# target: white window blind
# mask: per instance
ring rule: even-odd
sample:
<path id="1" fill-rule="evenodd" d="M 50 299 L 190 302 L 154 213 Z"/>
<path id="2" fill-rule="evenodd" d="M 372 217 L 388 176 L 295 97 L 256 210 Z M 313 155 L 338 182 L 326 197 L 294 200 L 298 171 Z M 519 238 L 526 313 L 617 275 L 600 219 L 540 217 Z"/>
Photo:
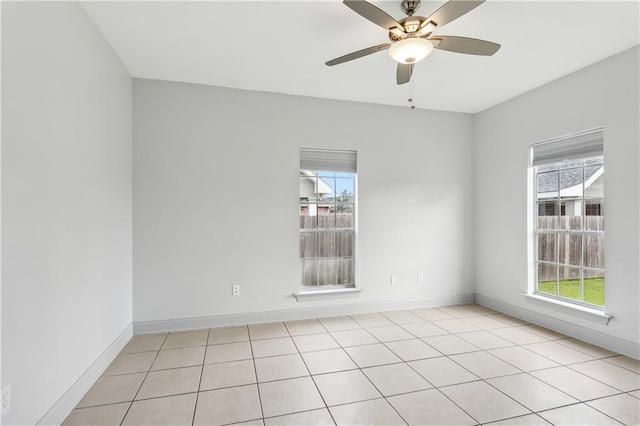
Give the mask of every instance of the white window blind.
<path id="1" fill-rule="evenodd" d="M 603 129 L 600 128 L 553 139 L 533 145 L 532 150 L 532 166 L 563 161 L 567 160 L 585 158 L 603 155 Z"/>
<path id="2" fill-rule="evenodd" d="M 338 150 L 310 149 L 303 148 L 300 152 L 300 169 L 309 170 L 343 172 L 352 173 L 356 173 L 356 151 Z"/>

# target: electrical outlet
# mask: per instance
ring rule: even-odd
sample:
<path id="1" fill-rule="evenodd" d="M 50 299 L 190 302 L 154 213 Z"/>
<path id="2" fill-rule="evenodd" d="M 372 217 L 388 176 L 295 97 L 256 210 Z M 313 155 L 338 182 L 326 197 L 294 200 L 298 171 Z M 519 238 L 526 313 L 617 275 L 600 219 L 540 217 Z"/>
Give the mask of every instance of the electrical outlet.
<path id="1" fill-rule="evenodd" d="M 390 282 L 391 286 L 395 286 L 398 285 L 398 276 L 394 274 L 393 273 L 390 277 Z"/>
<path id="2" fill-rule="evenodd" d="M 11 388 L 9 383 L 8 385 L 7 385 L 1 389 L 1 415 L 3 416 L 7 414 L 10 410 L 11 408 Z"/>
<path id="3" fill-rule="evenodd" d="M 240 294 L 240 286 L 238 285 L 233 285 L 232 288 L 232 295 L 235 296 L 239 296 Z"/>
<path id="4" fill-rule="evenodd" d="M 424 282 L 424 278 L 423 273 L 418 273 L 417 276 L 417 283 L 422 283 Z"/>

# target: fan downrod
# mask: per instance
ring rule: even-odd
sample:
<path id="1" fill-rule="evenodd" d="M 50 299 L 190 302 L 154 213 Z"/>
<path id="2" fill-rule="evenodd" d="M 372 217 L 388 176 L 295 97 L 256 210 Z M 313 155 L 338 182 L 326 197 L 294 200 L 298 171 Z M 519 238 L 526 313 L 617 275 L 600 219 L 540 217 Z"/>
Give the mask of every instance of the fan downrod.
<path id="1" fill-rule="evenodd" d="M 404 0 L 401 4 L 401 8 L 404 13 L 409 16 L 413 16 L 420 6 L 421 2 L 420 0 Z"/>

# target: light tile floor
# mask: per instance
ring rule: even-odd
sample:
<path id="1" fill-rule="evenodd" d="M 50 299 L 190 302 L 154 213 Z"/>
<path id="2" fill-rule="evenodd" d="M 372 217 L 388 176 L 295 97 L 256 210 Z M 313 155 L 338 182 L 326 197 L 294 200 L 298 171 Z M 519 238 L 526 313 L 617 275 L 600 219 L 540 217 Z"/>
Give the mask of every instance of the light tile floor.
<path id="1" fill-rule="evenodd" d="M 518 425 L 636 425 L 640 424 L 640 362 L 477 305 L 467 305 L 375 313 L 184 332 L 134 336 L 65 421 L 63 425 L 94 424 L 117 425 L 234 425 L 323 425 L 327 424 L 394 425 L 468 425 L 487 424 Z"/>

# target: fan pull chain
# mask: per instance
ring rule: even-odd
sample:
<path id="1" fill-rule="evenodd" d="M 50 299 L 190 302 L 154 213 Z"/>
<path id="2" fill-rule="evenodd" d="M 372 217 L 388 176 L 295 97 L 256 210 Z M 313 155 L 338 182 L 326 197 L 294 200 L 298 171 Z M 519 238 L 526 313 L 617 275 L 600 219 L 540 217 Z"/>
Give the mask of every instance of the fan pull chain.
<path id="1" fill-rule="evenodd" d="M 415 110 L 414 99 L 414 81 L 412 78 L 411 82 L 410 91 L 410 98 L 409 96 L 408 101 L 410 104 L 410 108 L 413 110 Z"/>

